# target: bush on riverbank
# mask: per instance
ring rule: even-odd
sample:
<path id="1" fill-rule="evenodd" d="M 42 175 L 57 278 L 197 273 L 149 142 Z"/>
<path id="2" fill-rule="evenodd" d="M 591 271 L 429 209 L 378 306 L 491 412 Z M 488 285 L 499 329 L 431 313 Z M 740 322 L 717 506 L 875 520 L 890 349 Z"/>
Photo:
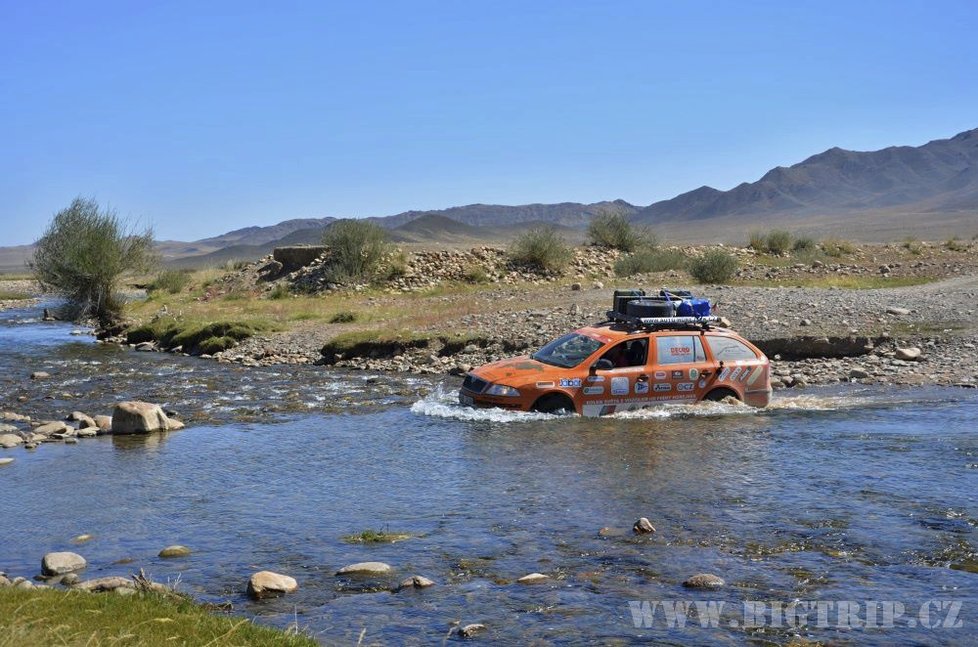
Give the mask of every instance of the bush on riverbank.
<path id="1" fill-rule="evenodd" d="M 552 226 L 543 226 L 531 229 L 520 236 L 513 243 L 509 251 L 510 259 L 516 264 L 555 273 L 560 273 L 567 267 L 573 257 L 573 252 L 566 242 Z"/>
<path id="2" fill-rule="evenodd" d="M 688 258 L 680 250 L 641 250 L 620 259 L 615 263 L 614 268 L 616 275 L 620 277 L 628 277 L 632 275 L 683 269 Z"/>
<path id="3" fill-rule="evenodd" d="M 247 619 L 216 616 L 192 601 L 154 594 L 135 594 L 125 597 L 110 593 L 86 593 L 71 591 L 6 588 L 0 591 L 0 647 L 18 647 L 26 645 L 85 645 L 89 647 L 99 647 L 122 644 L 159 645 L 206 645 L 217 646 L 276 645 L 302 647 L 313 647 L 317 643 L 307 636 L 293 635 L 271 628 L 258 626 Z"/>
<path id="4" fill-rule="evenodd" d="M 691 261 L 688 270 L 691 275 L 700 283 L 717 284 L 725 283 L 732 279 L 738 267 L 737 257 L 721 250 L 712 250 L 702 256 Z"/>
<path id="5" fill-rule="evenodd" d="M 68 303 L 73 318 L 95 317 L 103 327 L 117 320 L 122 308 L 122 302 L 116 294 L 120 279 L 127 272 L 147 270 L 157 259 L 153 251 L 153 236 L 150 228 L 138 234 L 111 210 L 102 210 L 95 200 L 76 198 L 69 206 L 56 214 L 44 234 L 36 243 L 34 254 L 29 264 L 37 279 L 46 288 L 63 296 Z"/>
<path id="6" fill-rule="evenodd" d="M 339 220 L 328 227 L 323 237 L 323 244 L 329 248 L 328 268 L 331 281 L 337 283 L 357 283 L 371 280 L 379 271 L 383 260 L 391 251 L 387 233 L 384 229 L 373 223 L 360 220 Z"/>
<path id="7" fill-rule="evenodd" d="M 643 248 L 654 248 L 658 241 L 655 235 L 648 229 L 633 226 L 622 213 L 600 213 L 592 219 L 588 227 L 588 236 L 592 245 L 628 252 L 633 252 Z"/>
<path id="8" fill-rule="evenodd" d="M 177 294 L 186 288 L 189 284 L 191 280 L 191 271 L 185 270 L 162 270 L 148 287 L 148 291 L 153 292 L 165 292 L 171 294 Z"/>

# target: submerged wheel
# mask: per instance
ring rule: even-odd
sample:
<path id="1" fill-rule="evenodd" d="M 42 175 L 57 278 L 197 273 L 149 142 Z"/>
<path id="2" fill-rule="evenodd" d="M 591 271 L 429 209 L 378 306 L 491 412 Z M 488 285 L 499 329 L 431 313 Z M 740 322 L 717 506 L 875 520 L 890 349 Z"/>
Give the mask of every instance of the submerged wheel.
<path id="1" fill-rule="evenodd" d="M 726 388 L 718 388 L 711 391 L 704 397 L 704 401 L 715 401 L 713 402 L 721 401 L 727 397 L 732 397 L 738 400 L 741 400 L 733 390 Z"/>
<path id="2" fill-rule="evenodd" d="M 540 397 L 534 404 L 532 408 L 533 411 L 545 413 L 555 413 L 564 411 L 572 413 L 576 411 L 573 403 L 567 396 L 556 393 L 551 393 Z"/>

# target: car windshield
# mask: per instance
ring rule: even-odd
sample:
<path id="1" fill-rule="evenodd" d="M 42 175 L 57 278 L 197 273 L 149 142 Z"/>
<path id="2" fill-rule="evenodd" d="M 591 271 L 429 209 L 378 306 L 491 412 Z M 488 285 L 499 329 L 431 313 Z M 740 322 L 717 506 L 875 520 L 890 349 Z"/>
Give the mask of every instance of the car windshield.
<path id="1" fill-rule="evenodd" d="M 577 333 L 570 333 L 548 343 L 530 356 L 534 359 L 544 363 L 567 368 L 571 368 L 578 365 L 602 346 L 601 342 L 585 335 Z"/>

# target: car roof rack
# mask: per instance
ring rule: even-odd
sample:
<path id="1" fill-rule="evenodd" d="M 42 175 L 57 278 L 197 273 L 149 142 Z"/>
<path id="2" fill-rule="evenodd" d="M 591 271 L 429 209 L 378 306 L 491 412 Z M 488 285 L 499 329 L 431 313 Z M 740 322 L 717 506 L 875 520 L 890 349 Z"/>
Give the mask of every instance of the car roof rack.
<path id="1" fill-rule="evenodd" d="M 634 329 L 660 330 L 667 329 L 681 329 L 685 330 L 696 329 L 709 330 L 712 324 L 720 323 L 720 316 L 704 316 L 640 317 L 626 314 L 609 309 L 606 313 L 609 322 L 619 323 Z"/>

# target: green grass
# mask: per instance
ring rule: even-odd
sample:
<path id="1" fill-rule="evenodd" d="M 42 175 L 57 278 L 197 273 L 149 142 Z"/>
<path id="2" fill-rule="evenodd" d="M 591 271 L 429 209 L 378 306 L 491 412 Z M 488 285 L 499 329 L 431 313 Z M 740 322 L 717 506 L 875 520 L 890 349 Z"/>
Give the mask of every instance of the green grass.
<path id="1" fill-rule="evenodd" d="M 383 531 L 367 529 L 359 533 L 343 536 L 342 540 L 347 543 L 375 544 L 384 543 L 393 543 L 409 539 L 412 535 L 405 533 L 398 533 L 387 531 Z"/>
<path id="2" fill-rule="evenodd" d="M 105 647 L 121 645 L 228 646 L 255 646 L 312 647 L 317 643 L 307 636 L 293 635 L 274 629 L 256 625 L 246 618 L 220 617 L 189 601 L 152 594 L 138 594 L 125 597 L 110 593 L 99 594 L 54 590 L 25 590 L 8 588 L 0 591 L 0 647 L 20 647 L 28 645 L 62 645 L 70 647 Z"/>
<path id="3" fill-rule="evenodd" d="M 0 290 L 0 300 L 24 300 L 32 298 L 31 295 L 20 292 L 8 291 L 4 290 Z"/>
<path id="4" fill-rule="evenodd" d="M 134 344 L 153 340 L 162 348 L 169 349 L 181 347 L 186 353 L 211 354 L 232 348 L 236 343 L 259 333 L 274 330 L 275 326 L 269 323 L 229 321 L 205 323 L 193 322 L 182 322 L 172 319 L 162 319 L 127 330 L 127 343 Z"/>
<path id="5" fill-rule="evenodd" d="M 329 319 L 329 323 L 351 323 L 357 321 L 358 317 L 357 312 L 347 311 L 340 311 L 335 314 Z"/>
<path id="6" fill-rule="evenodd" d="M 616 276 L 623 277 L 649 273 L 684 269 L 688 258 L 679 250 L 654 249 L 656 250 L 640 250 L 632 254 L 619 259 L 614 265 Z"/>

